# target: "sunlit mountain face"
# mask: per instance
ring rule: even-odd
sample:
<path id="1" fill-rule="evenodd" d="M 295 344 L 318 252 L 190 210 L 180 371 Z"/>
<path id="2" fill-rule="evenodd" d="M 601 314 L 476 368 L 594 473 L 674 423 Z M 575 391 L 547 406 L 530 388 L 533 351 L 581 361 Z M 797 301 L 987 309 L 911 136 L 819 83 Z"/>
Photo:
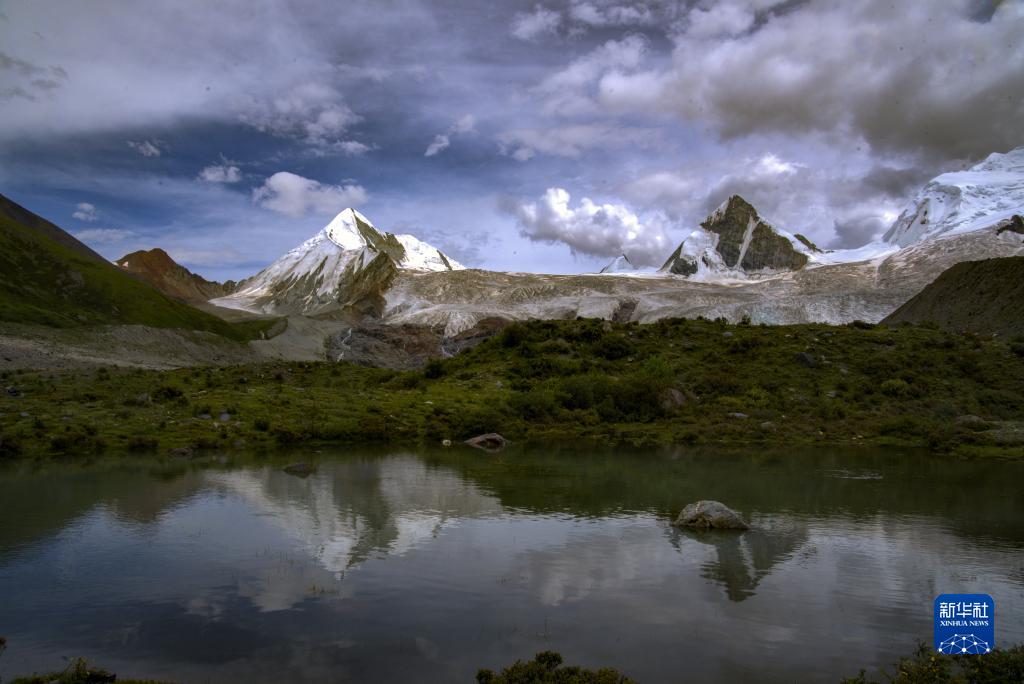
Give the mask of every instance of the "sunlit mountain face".
<path id="1" fill-rule="evenodd" d="M 347 206 L 365 214 L 381 231 L 413 237 L 469 268 L 555 273 L 597 272 L 621 257 L 635 269 L 658 269 L 714 209 L 734 195 L 743 196 L 769 225 L 803 236 L 822 250 L 857 248 L 894 234 L 901 244 L 930 231 L 893 224 L 924 183 L 944 172 L 957 172 L 1024 144 L 1024 45 L 1017 39 L 1024 14 L 1021 2 L 917 3 L 909 8 L 878 0 L 814 3 L 749 0 L 621 3 L 604 0 L 512 1 L 493 7 L 438 0 L 411 0 L 399 4 L 247 2 L 185 3 L 160 0 L 136 6 L 104 1 L 83 6 L 42 2 L 5 4 L 0 15 L 0 191 L 63 227 L 109 259 L 158 246 L 191 271 L 218 282 L 250 277 L 322 228 Z"/>

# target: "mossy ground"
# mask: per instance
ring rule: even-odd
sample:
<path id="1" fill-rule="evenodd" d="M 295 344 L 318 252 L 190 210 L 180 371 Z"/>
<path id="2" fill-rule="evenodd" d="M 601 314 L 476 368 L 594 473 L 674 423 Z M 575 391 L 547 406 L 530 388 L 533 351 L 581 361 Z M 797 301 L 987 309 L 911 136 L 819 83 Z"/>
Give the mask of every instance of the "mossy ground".
<path id="1" fill-rule="evenodd" d="M 439 443 L 495 430 L 516 441 L 592 440 L 611 444 L 901 444 L 960 454 L 1020 456 L 1024 448 L 1024 344 L 924 328 L 808 325 L 767 327 L 675 318 L 647 325 L 612 325 L 598 320 L 542 321 L 512 325 L 495 337 L 452 359 L 432 362 L 422 371 L 398 372 L 339 363 L 287 363 L 158 371 L 108 369 L 68 372 L 3 372 L 0 402 L 0 455 L 77 455 L 105 451 L 163 452 L 173 448 L 264 449 L 302 443 Z"/>

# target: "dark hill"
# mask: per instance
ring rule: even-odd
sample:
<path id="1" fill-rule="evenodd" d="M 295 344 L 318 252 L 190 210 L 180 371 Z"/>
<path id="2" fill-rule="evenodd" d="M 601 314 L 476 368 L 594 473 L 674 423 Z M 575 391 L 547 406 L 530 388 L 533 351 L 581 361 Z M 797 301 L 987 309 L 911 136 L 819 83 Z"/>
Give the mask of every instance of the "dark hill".
<path id="1" fill-rule="evenodd" d="M 121 270 L 59 227 L 0 195 L 0 320 L 63 327 L 94 324 L 138 324 L 162 328 L 175 328 L 209 331 L 237 339 L 248 336 L 239 328 L 211 315 L 169 298 L 152 287 Z"/>
<path id="2" fill-rule="evenodd" d="M 945 271 L 922 291 L 883 320 L 884 324 L 932 322 L 945 329 L 1007 335 L 1024 335 L 1024 257 L 1016 256 L 958 263 Z"/>

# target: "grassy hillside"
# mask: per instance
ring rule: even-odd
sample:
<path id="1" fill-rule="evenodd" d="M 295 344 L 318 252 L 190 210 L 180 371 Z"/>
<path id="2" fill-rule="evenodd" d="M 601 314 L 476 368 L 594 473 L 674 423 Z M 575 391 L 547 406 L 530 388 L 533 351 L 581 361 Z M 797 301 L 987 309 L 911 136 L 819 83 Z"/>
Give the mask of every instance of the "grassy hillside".
<path id="1" fill-rule="evenodd" d="M 150 286 L 121 271 L 61 229 L 8 200 L 0 195 L 0 320 L 63 327 L 94 324 L 139 324 L 157 327 L 208 331 L 236 339 L 242 339 L 258 333 L 257 329 L 266 322 L 245 326 L 231 325 L 213 316 L 167 297 Z"/>
<path id="2" fill-rule="evenodd" d="M 949 330 L 967 330 L 982 333 L 1008 335 L 1024 335 L 1024 257 L 1017 256 L 958 263 L 942 273 L 935 281 L 885 319 L 884 323 L 932 323 Z"/>
<path id="3" fill-rule="evenodd" d="M 477 347 L 449 360 L 431 362 L 423 371 L 397 372 L 339 363 L 284 363 L 226 368 L 196 368 L 164 372 L 108 369 L 59 375 L 48 373 L 1 373 L 0 382 L 17 396 L 0 396 L 0 453 L 80 455 L 94 451 L 136 449 L 162 452 L 172 448 L 266 448 L 318 442 L 436 444 L 495 430 L 516 441 L 594 440 L 601 443 L 766 444 L 897 444 L 926 446 L 938 452 L 1024 454 L 1024 345 L 924 328 L 814 325 L 763 327 L 677 319 L 646 325 L 612 325 L 598 320 L 544 321 L 513 325 Z"/>

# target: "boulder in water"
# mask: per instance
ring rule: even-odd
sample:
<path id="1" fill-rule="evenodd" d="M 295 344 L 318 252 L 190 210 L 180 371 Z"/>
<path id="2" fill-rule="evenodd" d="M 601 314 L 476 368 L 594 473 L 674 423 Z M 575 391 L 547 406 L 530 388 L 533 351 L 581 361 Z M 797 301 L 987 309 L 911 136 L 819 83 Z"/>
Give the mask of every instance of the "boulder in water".
<path id="1" fill-rule="evenodd" d="M 287 465 L 283 468 L 283 472 L 295 476 L 303 478 L 307 477 L 316 472 L 317 468 L 315 464 L 304 462 L 300 462 Z"/>
<path id="2" fill-rule="evenodd" d="M 702 500 L 686 506 L 673 524 L 676 526 L 705 529 L 724 529 L 745 530 L 749 527 L 739 514 L 720 502 L 708 500 Z"/>
<path id="3" fill-rule="evenodd" d="M 488 433 L 471 438 L 465 441 L 467 445 L 488 451 L 497 451 L 505 447 L 509 442 L 504 437 L 497 433 Z"/>

